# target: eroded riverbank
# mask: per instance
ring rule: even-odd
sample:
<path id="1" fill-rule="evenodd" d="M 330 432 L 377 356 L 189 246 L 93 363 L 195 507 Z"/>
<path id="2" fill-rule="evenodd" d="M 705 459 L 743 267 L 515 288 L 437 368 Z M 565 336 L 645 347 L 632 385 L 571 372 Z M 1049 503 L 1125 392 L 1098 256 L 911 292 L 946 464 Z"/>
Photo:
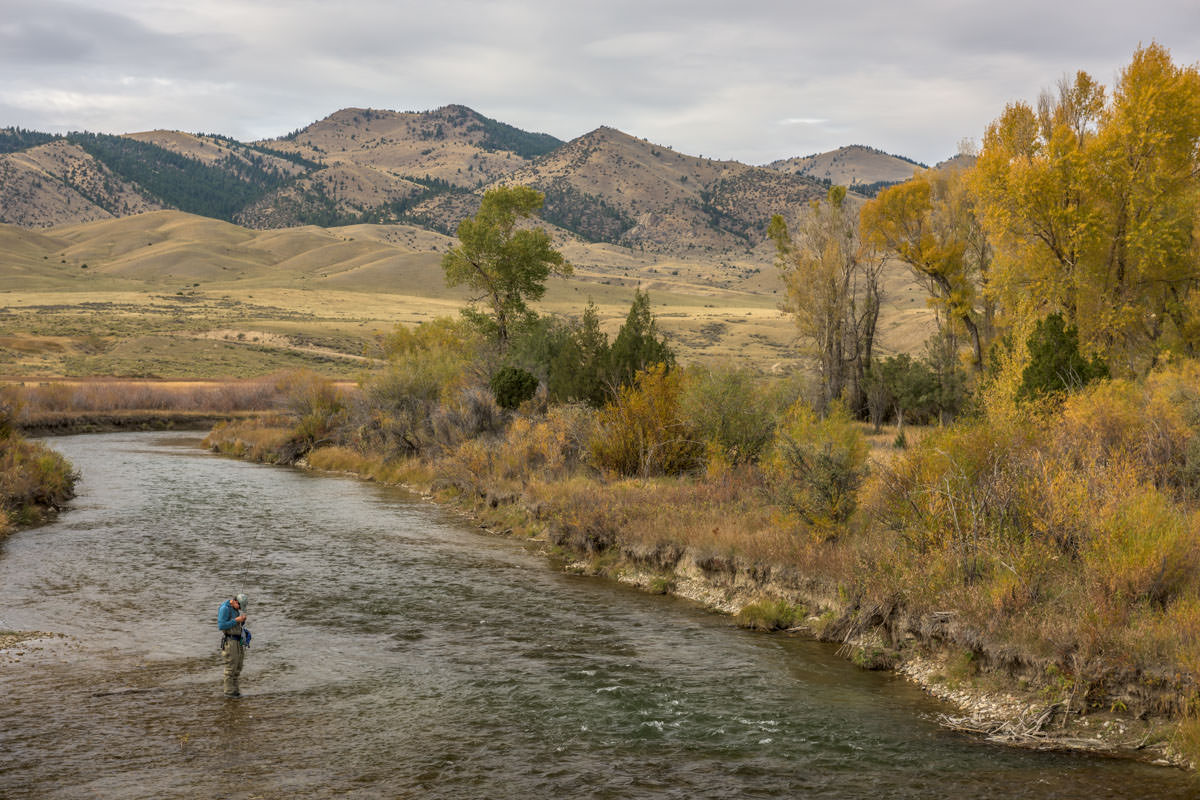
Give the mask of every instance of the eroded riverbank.
<path id="1" fill-rule="evenodd" d="M 1004 746 L 1101 754 L 1190 770 L 1196 767 L 1175 748 L 1176 722 L 1167 718 L 1139 717 L 1114 708 L 1079 713 L 1071 685 L 1046 686 L 1039 673 L 1015 657 L 1008 664 L 990 665 L 978 663 L 973 652 L 957 642 L 970 636 L 948 630 L 944 620 L 906 620 L 899 617 L 878 621 L 879 609 L 859 609 L 832 593 L 806 585 L 794 575 L 764 579 L 764 569 L 731 563 L 714 572 L 708 559 L 698 560 L 685 553 L 676 562 L 671 579 L 664 580 L 661 562 L 648 572 L 638 559 L 611 561 L 597 568 L 593 559 L 568 564 L 568 569 L 610 577 L 648 591 L 670 593 L 734 618 L 752 604 L 784 602 L 816 612 L 786 630 L 838 645 L 837 653 L 862 669 L 893 671 L 954 708 L 936 714 L 939 723 L 952 730 Z M 932 626 L 940 629 L 935 637 L 926 635 Z"/>

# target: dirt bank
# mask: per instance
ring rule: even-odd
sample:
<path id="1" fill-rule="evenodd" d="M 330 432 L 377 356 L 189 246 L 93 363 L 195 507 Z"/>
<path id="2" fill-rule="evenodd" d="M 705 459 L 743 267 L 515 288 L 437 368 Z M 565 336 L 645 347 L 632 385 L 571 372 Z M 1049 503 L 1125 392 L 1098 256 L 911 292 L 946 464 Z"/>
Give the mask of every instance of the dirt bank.
<path id="1" fill-rule="evenodd" d="M 602 576 L 644 589 L 683 597 L 716 612 L 736 617 L 750 604 L 782 601 L 807 610 L 806 619 L 783 633 L 810 636 L 839 645 L 839 653 L 862 668 L 892 670 L 955 708 L 937 718 L 946 727 L 1000 744 L 1032 749 L 1081 751 L 1195 769 L 1174 747 L 1176 721 L 1148 710 L 1165 699 L 1148 696 L 1142 675 L 1122 691 L 1128 702 L 1109 708 L 1092 708 L 1070 682 L 1048 683 L 1033 661 L 1009 653 L 1007 661 L 998 662 L 964 644 L 970 634 L 954 630 L 953 621 L 943 617 L 908 619 L 897 609 L 866 609 L 849 604 L 830 589 L 796 574 L 728 561 L 714 564 L 711 558 L 697 558 L 685 552 L 665 575 L 664 564 L 623 554 L 615 560 L 582 558 L 565 565 L 571 571 Z"/>

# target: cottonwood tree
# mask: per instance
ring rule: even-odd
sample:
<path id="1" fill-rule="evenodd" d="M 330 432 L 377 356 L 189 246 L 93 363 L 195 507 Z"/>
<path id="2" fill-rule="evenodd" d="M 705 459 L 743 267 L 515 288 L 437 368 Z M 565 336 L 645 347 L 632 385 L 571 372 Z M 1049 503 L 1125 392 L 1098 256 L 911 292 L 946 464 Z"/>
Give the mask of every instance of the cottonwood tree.
<path id="1" fill-rule="evenodd" d="M 972 347 L 972 362 L 977 370 L 982 371 L 984 351 L 992 335 L 993 307 L 986 291 L 992 254 L 991 247 L 976 219 L 972 200 L 966 190 L 961 169 L 950 167 L 920 173 L 905 183 L 885 189 L 864 205 L 861 215 L 862 237 L 906 264 L 937 306 L 939 324 L 948 321 L 966 331 Z"/>
<path id="2" fill-rule="evenodd" d="M 1192 356 L 1200 350 L 1200 261 L 1197 207 L 1200 203 L 1200 71 L 1174 65 L 1166 48 L 1153 44 L 1137 50 L 1110 95 L 1085 72 L 1059 82 L 1056 94 L 1044 94 L 1036 109 L 1025 103 L 1013 103 L 988 129 L 972 181 L 984 226 L 997 248 L 996 286 L 1012 313 L 1035 320 L 1060 311 L 1067 325 L 1078 329 L 1082 349 L 1104 355 L 1110 365 L 1130 374 L 1146 371 L 1163 350 L 1173 348 Z"/>
<path id="3" fill-rule="evenodd" d="M 773 217 L 767 232 L 776 244 L 778 265 L 788 291 L 784 309 L 793 314 L 802 339 L 808 343 L 815 358 L 820 384 L 819 410 L 823 411 L 846 391 L 854 409 L 862 409 L 866 374 L 870 366 L 882 292 L 880 281 L 882 262 L 859 238 L 857 214 L 847 201 L 845 187 L 833 186 L 824 200 L 814 201 L 805 211 L 794 238 L 780 214 Z"/>
<path id="4" fill-rule="evenodd" d="M 552 273 L 562 276 L 571 275 L 571 265 L 551 245 L 549 234 L 542 228 L 519 227 L 520 223 L 535 216 L 545 200 L 542 193 L 525 186 L 494 188 L 485 193 L 478 214 L 459 223 L 457 234 L 460 244 L 445 255 L 442 264 L 448 286 L 465 285 L 482 293 L 472 301 L 486 303 L 490 316 L 471 307 L 463 312 L 493 339 L 503 351 L 507 348 L 514 324 L 529 313 L 528 302 L 540 300 L 545 292 L 545 282 Z"/>

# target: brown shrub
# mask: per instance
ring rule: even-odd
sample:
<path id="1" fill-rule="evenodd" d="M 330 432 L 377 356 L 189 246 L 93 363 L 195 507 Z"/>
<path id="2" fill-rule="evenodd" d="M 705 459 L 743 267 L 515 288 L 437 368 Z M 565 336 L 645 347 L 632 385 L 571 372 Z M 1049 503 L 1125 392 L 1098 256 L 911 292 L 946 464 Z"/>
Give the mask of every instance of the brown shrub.
<path id="1" fill-rule="evenodd" d="M 695 469 L 702 461 L 705 446 L 690 421 L 683 415 L 681 407 L 683 376 L 679 370 L 668 371 L 665 365 L 657 364 L 638 374 L 634 385 L 621 388 L 618 396 L 602 410 L 596 431 L 589 444 L 592 456 L 599 467 L 624 475 L 676 475 Z"/>

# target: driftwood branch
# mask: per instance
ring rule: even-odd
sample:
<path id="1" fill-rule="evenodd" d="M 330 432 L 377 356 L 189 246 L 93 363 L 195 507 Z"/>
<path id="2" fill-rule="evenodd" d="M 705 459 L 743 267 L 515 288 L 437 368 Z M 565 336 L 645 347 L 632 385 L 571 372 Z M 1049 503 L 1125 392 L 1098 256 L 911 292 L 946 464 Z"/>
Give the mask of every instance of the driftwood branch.
<path id="1" fill-rule="evenodd" d="M 1063 700 L 1041 709 L 1031 709 L 1015 720 L 993 720 L 970 716 L 937 715 L 937 721 L 944 726 L 957 731 L 983 736 L 993 742 L 1035 749 L 1052 750 L 1078 750 L 1105 751 L 1113 749 L 1112 743 L 1094 739 L 1064 736 L 1047 728 L 1058 713 L 1068 713 L 1067 701 Z M 1123 746 L 1138 750 L 1139 742 L 1130 742 Z M 1139 746 L 1146 746 L 1144 739 Z"/>

